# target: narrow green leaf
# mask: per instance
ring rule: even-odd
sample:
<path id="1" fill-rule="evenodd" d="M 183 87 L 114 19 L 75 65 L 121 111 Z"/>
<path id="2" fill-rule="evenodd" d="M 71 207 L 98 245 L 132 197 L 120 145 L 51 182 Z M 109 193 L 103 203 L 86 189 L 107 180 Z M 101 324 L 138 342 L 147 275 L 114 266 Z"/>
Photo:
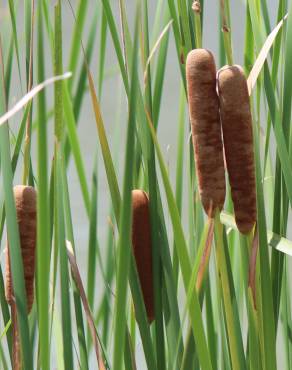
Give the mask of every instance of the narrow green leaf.
<path id="1" fill-rule="evenodd" d="M 129 114 L 125 160 L 123 195 L 123 207 L 121 210 L 119 225 L 120 233 L 118 247 L 118 262 L 116 296 L 115 309 L 114 345 L 113 366 L 114 370 L 122 369 L 122 359 L 125 341 L 126 325 L 126 308 L 125 310 L 127 295 L 127 282 L 129 273 L 131 250 L 131 233 L 132 211 L 132 175 L 134 160 L 133 155 L 133 151 L 135 144 L 135 138 L 134 134 L 135 130 L 136 95 L 137 81 L 137 47 L 138 13 L 136 12 L 135 32 L 134 53 L 131 75 L 130 100 L 129 105 Z"/>
<path id="2" fill-rule="evenodd" d="M 73 110 L 72 104 L 71 102 L 67 84 L 63 83 L 63 103 L 65 118 L 67 126 L 67 131 L 70 143 L 74 158 L 76 167 L 78 173 L 80 185 L 85 206 L 87 213 L 89 213 L 90 207 L 90 200 L 88 187 L 86 177 L 84 165 L 82 158 L 81 152 L 76 126 Z"/>
<path id="3" fill-rule="evenodd" d="M 60 276 L 61 290 L 62 324 L 63 347 L 64 353 L 64 367 L 66 370 L 70 370 L 74 368 L 73 363 L 72 338 L 71 319 L 70 306 L 69 283 L 68 260 L 67 259 L 65 230 L 64 217 L 63 201 L 61 176 L 61 169 L 60 158 L 57 158 L 57 191 L 56 195 L 58 210 L 56 213 L 57 217 L 56 221 L 59 225 L 58 234 L 59 238 L 58 243 L 60 258 Z"/>
<path id="4" fill-rule="evenodd" d="M 175 200 L 169 181 L 166 168 L 163 159 L 161 151 L 156 136 L 154 129 L 150 121 L 148 122 L 159 163 L 167 199 L 170 214 L 174 233 L 175 245 L 177 249 L 177 252 L 181 267 L 185 290 L 187 291 L 191 275 L 191 268 L 186 243 L 183 232 L 180 219 Z M 207 345 L 203 324 L 202 315 L 197 294 L 194 294 L 191 300 L 189 308 L 193 316 L 191 318 L 191 322 L 199 358 L 201 365 L 204 369 L 212 369 L 212 366 L 210 356 Z"/>
<path id="5" fill-rule="evenodd" d="M 43 370 L 50 370 L 50 364 L 49 329 L 49 282 L 50 260 L 50 222 L 49 205 L 48 182 L 48 167 L 47 140 L 46 113 L 46 107 L 45 94 L 43 91 L 38 94 L 38 126 L 37 130 L 38 148 L 38 169 L 37 173 L 38 177 L 37 219 L 37 283 L 36 281 L 38 300 L 37 298 L 39 320 L 38 318 L 40 342 L 40 360 Z M 45 64 L 44 57 L 44 48 L 43 33 L 42 14 L 41 3 L 38 6 L 38 41 L 37 45 L 38 65 L 38 82 L 44 81 L 44 68 Z"/>

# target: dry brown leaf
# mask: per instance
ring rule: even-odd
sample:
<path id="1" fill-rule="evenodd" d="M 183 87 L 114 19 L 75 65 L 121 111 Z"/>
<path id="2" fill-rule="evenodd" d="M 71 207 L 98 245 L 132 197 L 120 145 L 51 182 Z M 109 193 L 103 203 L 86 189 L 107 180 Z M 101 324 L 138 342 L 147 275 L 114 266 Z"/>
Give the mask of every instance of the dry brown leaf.
<path id="1" fill-rule="evenodd" d="M 196 283 L 196 289 L 199 293 L 204 279 L 205 273 L 208 267 L 209 259 L 210 256 L 213 237 L 214 231 L 214 219 L 210 219 L 210 222 L 207 236 L 203 253 L 198 271 Z"/>
<path id="2" fill-rule="evenodd" d="M 69 78 L 73 75 L 72 74 L 71 72 L 67 72 L 62 75 L 53 77 L 48 79 L 41 83 L 36 86 L 25 95 L 16 103 L 14 107 L 10 109 L 10 110 L 0 117 L 0 126 L 2 125 L 15 114 L 20 110 L 36 95 L 47 86 L 61 80 L 64 80 Z"/>
<path id="3" fill-rule="evenodd" d="M 71 267 L 72 274 L 79 291 L 80 296 L 82 301 L 90 331 L 96 354 L 98 365 L 100 370 L 106 370 L 100 351 L 99 341 L 96 332 L 94 321 L 88 302 L 85 292 L 75 256 L 73 251 L 72 244 L 67 239 L 66 244 L 68 257 Z"/>

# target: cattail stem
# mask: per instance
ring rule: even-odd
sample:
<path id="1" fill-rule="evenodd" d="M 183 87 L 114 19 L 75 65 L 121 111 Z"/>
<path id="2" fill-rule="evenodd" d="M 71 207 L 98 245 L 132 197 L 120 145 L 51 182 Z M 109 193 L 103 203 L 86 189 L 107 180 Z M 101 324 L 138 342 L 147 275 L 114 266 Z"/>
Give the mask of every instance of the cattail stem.
<path id="1" fill-rule="evenodd" d="M 11 304 L 11 312 L 12 332 L 13 339 L 12 346 L 12 362 L 13 370 L 21 370 L 22 367 L 21 354 L 20 338 L 19 333 L 17 315 L 17 309 L 15 301 Z"/>
<path id="2" fill-rule="evenodd" d="M 195 26 L 195 32 L 196 48 L 201 48 L 202 46 L 202 40 L 201 21 L 201 6 L 200 1 L 194 1 L 192 5 L 192 8 L 194 12 Z"/>
<path id="3" fill-rule="evenodd" d="M 23 180 L 23 184 L 27 184 L 28 180 L 30 164 L 30 159 L 31 137 L 31 130 L 32 122 L 31 124 L 32 117 L 32 113 L 31 106 L 30 106 L 27 118 L 26 125 L 25 143 L 24 150 L 24 157 Z M 34 41 L 33 34 L 34 12 L 34 0 L 32 0 L 32 8 L 31 23 L 30 28 L 31 28 L 30 32 L 31 34 L 29 50 L 29 67 L 28 71 L 29 73 L 28 78 L 27 91 L 30 91 L 32 87 L 33 79 L 33 39 Z"/>
<path id="4" fill-rule="evenodd" d="M 225 50 L 228 64 L 231 65 L 233 64 L 233 58 L 231 40 L 231 32 L 229 22 L 228 20 L 229 16 L 229 3 L 227 6 L 225 0 L 220 0 L 220 6 L 222 22 L 222 28 L 224 43 Z"/>
<path id="5" fill-rule="evenodd" d="M 232 365 L 232 369 L 243 369 L 242 365 L 244 362 L 244 356 L 242 338 L 238 337 L 236 327 L 238 317 L 236 317 L 236 310 L 234 310 L 234 302 L 232 302 L 232 288 L 228 274 L 228 250 L 225 248 L 223 240 L 223 233 L 224 231 L 223 226 L 220 221 L 219 213 L 217 212 L 215 216 L 215 243 L 216 259 L 218 278 L 220 282 L 222 293 L 224 309 L 226 316 L 227 331 L 229 340 L 230 353 Z"/>

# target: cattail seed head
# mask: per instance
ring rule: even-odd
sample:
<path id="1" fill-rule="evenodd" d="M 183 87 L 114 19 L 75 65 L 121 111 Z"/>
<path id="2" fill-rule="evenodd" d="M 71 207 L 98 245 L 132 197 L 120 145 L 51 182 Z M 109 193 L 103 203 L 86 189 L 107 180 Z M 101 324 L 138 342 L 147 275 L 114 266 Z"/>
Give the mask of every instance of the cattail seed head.
<path id="1" fill-rule="evenodd" d="M 219 103 L 216 91 L 216 68 L 214 58 L 210 51 L 203 49 L 196 49 L 191 51 L 188 55 L 186 63 L 186 73 L 188 96 L 189 111 L 192 130 L 192 134 L 195 157 L 200 197 L 205 211 L 210 217 L 214 217 L 216 209 L 222 210 L 224 204 L 226 188 L 223 155 L 223 147 L 219 111 Z"/>
<path id="2" fill-rule="evenodd" d="M 241 233 L 246 234 L 252 230 L 256 220 L 256 202 L 255 173 L 253 143 L 252 124 L 252 118 L 251 114 L 247 83 L 243 70 L 240 66 L 235 65 L 224 67 L 218 72 L 218 90 L 220 102 L 220 111 L 226 160 L 234 208 L 236 223 Z"/>
<path id="3" fill-rule="evenodd" d="M 21 253 L 23 262 L 24 275 L 27 300 L 28 313 L 31 310 L 34 299 L 34 285 L 35 263 L 36 235 L 36 192 L 33 187 L 19 185 L 14 187 L 14 193 L 20 240 Z M 9 304 L 13 304 L 14 300 L 12 281 L 12 276 L 10 262 L 9 246 L 7 246 L 6 263 L 6 299 Z"/>
<path id="4" fill-rule="evenodd" d="M 154 320 L 154 305 L 153 282 L 152 259 L 151 229 L 149 207 L 149 200 L 146 192 L 137 189 L 132 191 L 132 208 L 133 212 L 132 217 L 132 242 L 134 255 L 136 263 L 145 305 L 149 324 Z"/>

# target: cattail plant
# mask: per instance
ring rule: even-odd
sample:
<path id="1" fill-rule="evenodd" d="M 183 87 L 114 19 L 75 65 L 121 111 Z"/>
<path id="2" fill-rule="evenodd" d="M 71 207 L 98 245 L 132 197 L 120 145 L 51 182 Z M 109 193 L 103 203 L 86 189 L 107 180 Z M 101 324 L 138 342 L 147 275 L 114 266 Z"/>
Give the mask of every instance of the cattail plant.
<path id="1" fill-rule="evenodd" d="M 247 234 L 252 230 L 256 220 L 256 207 L 255 174 L 252 127 L 252 118 L 251 114 L 247 83 L 243 70 L 240 66 L 235 65 L 223 67 L 218 73 L 218 91 L 220 102 L 220 109 L 226 161 L 234 207 L 235 217 L 238 228 L 242 234 Z"/>
<path id="2" fill-rule="evenodd" d="M 34 285 L 35 263 L 36 235 L 36 190 L 32 187 L 19 185 L 14 187 L 14 193 L 18 225 L 19 229 L 20 242 L 21 252 L 23 264 L 25 284 L 27 300 L 27 311 L 30 312 L 34 301 Z M 11 306 L 11 311 L 13 330 L 13 369 L 21 369 L 20 347 L 18 330 L 15 299 L 13 289 L 12 275 L 11 271 L 10 260 L 9 246 L 7 246 L 6 263 L 6 300 Z"/>
<path id="3" fill-rule="evenodd" d="M 145 305 L 149 324 L 154 320 L 154 303 L 153 282 L 152 259 L 151 229 L 150 223 L 149 202 L 147 193 L 142 190 L 137 189 L 132 191 L 132 208 L 133 212 L 132 231 L 132 242 L 134 255 L 136 263 Z"/>
<path id="4" fill-rule="evenodd" d="M 195 157 L 200 197 L 205 211 L 210 217 L 214 217 L 216 209 L 221 210 L 224 204 L 226 191 L 223 152 L 222 136 L 221 131 L 219 111 L 219 103 L 216 91 L 216 68 L 214 58 L 210 51 L 203 49 L 197 49 L 191 51 L 188 55 L 186 65 L 186 73 L 189 111 L 192 131 L 192 135 Z"/>

